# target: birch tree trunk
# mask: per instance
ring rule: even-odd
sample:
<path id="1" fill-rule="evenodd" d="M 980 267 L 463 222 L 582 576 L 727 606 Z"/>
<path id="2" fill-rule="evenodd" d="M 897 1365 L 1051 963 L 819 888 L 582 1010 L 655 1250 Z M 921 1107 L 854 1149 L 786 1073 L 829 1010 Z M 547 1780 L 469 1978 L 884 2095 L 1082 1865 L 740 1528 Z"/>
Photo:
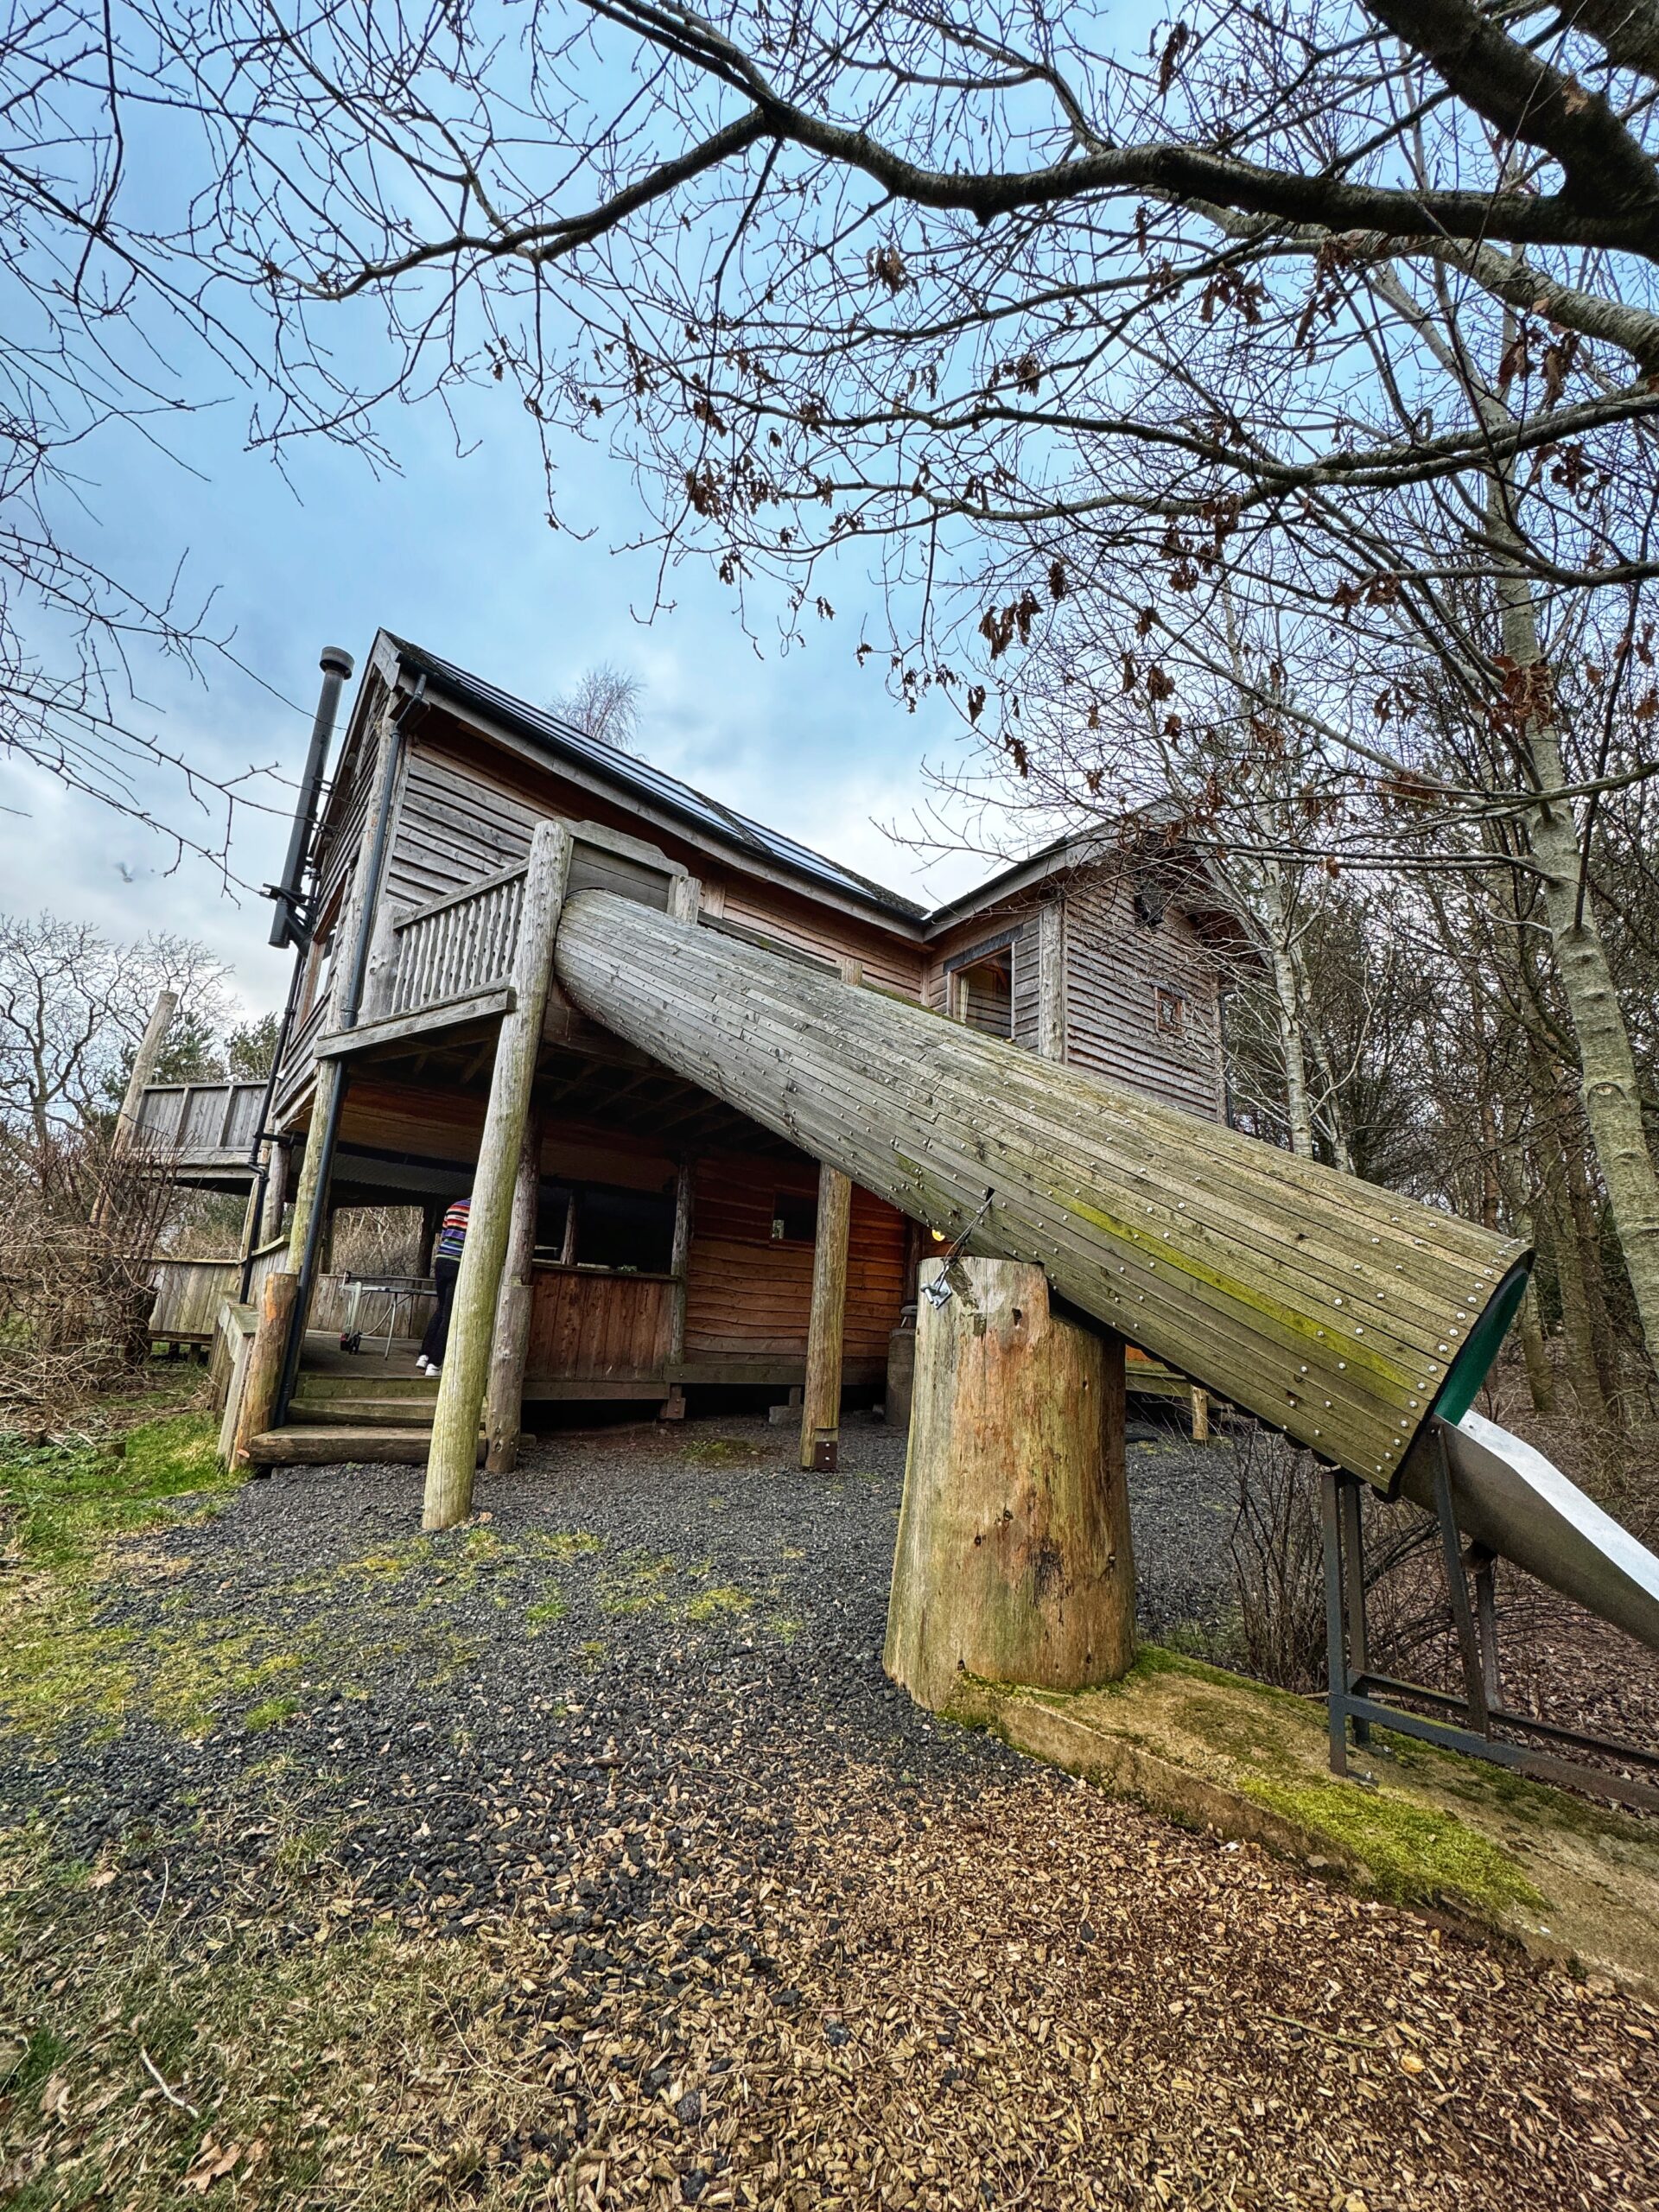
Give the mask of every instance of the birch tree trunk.
<path id="1" fill-rule="evenodd" d="M 1567 785 L 1530 581 L 1517 567 L 1499 569 L 1497 578 L 1503 652 L 1514 668 L 1527 750 L 1543 798 L 1528 817 L 1529 848 L 1542 875 L 1542 899 L 1549 935 L 1578 1046 L 1585 1111 L 1649 1358 L 1659 1365 L 1659 1179 L 1645 1136 L 1634 1056 L 1591 899 L 1578 895 L 1584 856 L 1571 801 L 1549 797 Z M 1494 537 L 1511 545 L 1516 543 L 1503 488 L 1493 475 L 1489 506 Z"/>
<path id="2" fill-rule="evenodd" d="M 1307 1056 L 1302 1021 L 1300 980 L 1289 936 L 1289 925 L 1280 873 L 1276 864 L 1269 861 L 1263 871 L 1263 904 L 1269 938 L 1275 1009 L 1285 1072 L 1288 1126 L 1293 1152 L 1310 1160 L 1314 1155 L 1313 1121 L 1308 1095 Z"/>

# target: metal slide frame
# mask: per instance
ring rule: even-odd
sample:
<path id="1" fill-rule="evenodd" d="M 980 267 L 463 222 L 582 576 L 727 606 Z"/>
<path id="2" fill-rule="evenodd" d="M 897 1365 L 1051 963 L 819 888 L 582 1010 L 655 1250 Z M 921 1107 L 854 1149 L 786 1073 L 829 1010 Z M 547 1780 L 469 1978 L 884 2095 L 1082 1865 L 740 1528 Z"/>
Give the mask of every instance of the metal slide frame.
<path id="1" fill-rule="evenodd" d="M 1350 1775 L 1350 1726 L 1355 1750 L 1369 1746 L 1372 1726 L 1380 1726 L 1555 1784 L 1565 1784 L 1644 1810 L 1659 1810 L 1659 1785 L 1613 1773 L 1495 1731 L 1546 1739 L 1544 1743 L 1601 1753 L 1659 1775 L 1659 1752 L 1511 1712 L 1501 1701 L 1492 1553 L 1481 1545 L 1465 1545 L 1453 1513 L 1450 1471 L 1444 1444 L 1436 1440 L 1434 1487 L 1443 1567 L 1463 1664 L 1464 1698 L 1376 1673 L 1369 1666 L 1361 1484 L 1351 1473 L 1328 1466 L 1323 1471 L 1322 1488 L 1331 1771 Z M 1412 1711 L 1392 1700 L 1402 1698 L 1429 1707 L 1431 1714 Z M 1472 1569 L 1476 1598 L 1471 1605 L 1467 1570 Z"/>

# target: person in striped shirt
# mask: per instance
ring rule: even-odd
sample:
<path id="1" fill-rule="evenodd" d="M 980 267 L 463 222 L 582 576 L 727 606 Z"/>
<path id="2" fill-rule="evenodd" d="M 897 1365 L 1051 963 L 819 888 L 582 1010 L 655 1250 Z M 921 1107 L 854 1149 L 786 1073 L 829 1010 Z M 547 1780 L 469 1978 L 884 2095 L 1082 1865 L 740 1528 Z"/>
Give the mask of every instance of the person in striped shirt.
<path id="1" fill-rule="evenodd" d="M 432 1267 L 436 1293 L 436 1305 L 424 1336 L 416 1364 L 422 1370 L 435 1376 L 440 1374 L 449 1329 L 456 1281 L 465 1243 L 470 1209 L 470 1196 L 457 1200 L 447 1209 L 434 1249 Z"/>

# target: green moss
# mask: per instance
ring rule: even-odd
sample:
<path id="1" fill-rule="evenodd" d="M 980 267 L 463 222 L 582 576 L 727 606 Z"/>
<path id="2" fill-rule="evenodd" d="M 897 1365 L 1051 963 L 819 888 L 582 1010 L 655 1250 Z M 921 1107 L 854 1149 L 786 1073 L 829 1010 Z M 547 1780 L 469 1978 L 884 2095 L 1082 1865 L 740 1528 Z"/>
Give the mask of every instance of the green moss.
<path id="1" fill-rule="evenodd" d="M 682 1457 L 693 1464 L 709 1466 L 736 1464 L 750 1464 L 771 1456 L 766 1449 L 744 1440 L 717 1437 L 690 1440 L 682 1445 Z"/>
<path id="2" fill-rule="evenodd" d="M 543 1628 L 556 1624 L 565 1617 L 568 1608 L 565 1599 L 555 1592 L 526 1608 L 524 1616 L 526 1630 L 532 1637 L 539 1633 Z"/>
<path id="3" fill-rule="evenodd" d="M 1246 1772 L 1235 1779 L 1246 1795 L 1363 1862 L 1381 1893 L 1402 1903 L 1445 1897 L 1497 1916 L 1514 1904 L 1542 1910 L 1547 1904 L 1507 1852 L 1452 1815 L 1408 1802 L 1390 1792 L 1363 1789 L 1351 1783 L 1287 1782 Z"/>
<path id="4" fill-rule="evenodd" d="M 779 1611 L 767 1616 L 766 1625 L 769 1630 L 786 1644 L 792 1643 L 802 1631 L 805 1624 L 799 1618 L 784 1612 Z"/>

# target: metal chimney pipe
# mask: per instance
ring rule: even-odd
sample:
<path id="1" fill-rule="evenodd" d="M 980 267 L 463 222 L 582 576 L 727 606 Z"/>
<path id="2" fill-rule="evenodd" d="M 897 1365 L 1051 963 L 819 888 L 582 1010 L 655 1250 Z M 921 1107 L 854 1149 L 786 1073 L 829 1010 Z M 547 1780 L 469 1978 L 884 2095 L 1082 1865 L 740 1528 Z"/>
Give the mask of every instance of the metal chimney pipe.
<path id="1" fill-rule="evenodd" d="M 302 942 L 296 913 L 329 745 L 331 741 L 342 686 L 353 672 L 353 657 L 340 647 L 327 646 L 320 656 L 322 682 L 281 881 L 266 890 L 277 904 L 268 943 L 277 948 Z"/>

